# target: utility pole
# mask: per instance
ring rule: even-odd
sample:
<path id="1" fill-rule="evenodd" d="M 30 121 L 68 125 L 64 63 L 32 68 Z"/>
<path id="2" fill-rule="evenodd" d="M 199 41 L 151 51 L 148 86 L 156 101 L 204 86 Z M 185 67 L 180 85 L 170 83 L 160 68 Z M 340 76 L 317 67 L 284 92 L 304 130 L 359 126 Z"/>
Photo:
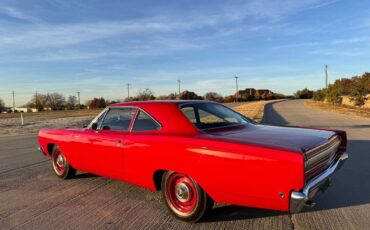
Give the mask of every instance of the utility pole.
<path id="1" fill-rule="evenodd" d="M 180 89 L 181 85 L 181 80 L 177 80 L 178 82 L 178 92 L 179 96 L 181 92 L 181 87 Z"/>
<path id="2" fill-rule="evenodd" d="M 13 103 L 13 113 L 15 113 L 15 92 L 13 89 L 12 93 Z"/>
<path id="3" fill-rule="evenodd" d="M 128 83 L 126 84 L 127 86 L 127 98 L 131 97 L 130 96 L 129 93 L 130 89 L 130 85 L 132 85 Z"/>
<path id="4" fill-rule="evenodd" d="M 38 93 L 39 92 L 35 91 L 35 107 L 37 112 L 39 107 L 38 104 Z"/>
<path id="5" fill-rule="evenodd" d="M 238 102 L 239 95 L 238 88 L 238 78 L 239 77 L 235 76 L 236 84 L 236 102 Z"/>
<path id="6" fill-rule="evenodd" d="M 327 68 L 328 70 L 328 65 L 325 65 L 325 85 L 327 89 L 328 85 L 328 73 Z"/>
<path id="7" fill-rule="evenodd" d="M 77 92 L 78 98 L 78 108 L 81 109 L 80 96 L 80 92 Z"/>

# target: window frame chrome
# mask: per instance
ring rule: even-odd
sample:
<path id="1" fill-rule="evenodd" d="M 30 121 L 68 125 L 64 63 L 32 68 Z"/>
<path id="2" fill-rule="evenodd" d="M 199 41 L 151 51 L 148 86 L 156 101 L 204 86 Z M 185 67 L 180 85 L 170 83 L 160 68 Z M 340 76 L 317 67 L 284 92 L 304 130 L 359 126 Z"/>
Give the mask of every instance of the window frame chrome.
<path id="1" fill-rule="evenodd" d="M 134 115 L 133 122 L 130 128 L 130 133 L 149 132 L 153 131 L 153 132 L 162 130 L 163 127 L 156 119 L 143 109 L 139 107 L 135 107 L 137 108 L 136 114 Z M 154 130 L 141 130 L 137 131 L 133 130 L 133 128 L 136 122 L 139 115 L 139 112 L 143 112 L 145 114 L 158 125 L 159 128 Z"/>

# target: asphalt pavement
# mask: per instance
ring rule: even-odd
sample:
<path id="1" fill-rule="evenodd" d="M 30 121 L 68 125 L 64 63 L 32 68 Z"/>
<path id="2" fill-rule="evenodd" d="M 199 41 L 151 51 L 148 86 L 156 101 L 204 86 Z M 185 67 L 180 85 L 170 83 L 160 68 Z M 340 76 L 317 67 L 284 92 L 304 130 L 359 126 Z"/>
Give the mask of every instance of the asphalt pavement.
<path id="1" fill-rule="evenodd" d="M 0 137 L 0 229 L 113 229 L 370 229 L 370 120 L 327 112 L 305 106 L 301 100 L 275 103 L 266 107 L 264 122 L 275 125 L 287 125 L 310 126 L 341 129 L 348 131 L 350 160 L 335 174 L 333 186 L 324 193 L 317 196 L 318 205 L 313 208 L 305 208 L 302 213 L 291 215 L 289 213 L 218 204 L 206 218 L 201 223 L 189 224 L 179 221 L 170 215 L 166 208 L 160 193 L 157 193 L 125 183 L 81 172 L 74 179 L 62 180 L 56 177 L 52 171 L 51 162 L 35 150 L 38 146 L 35 135 Z"/>

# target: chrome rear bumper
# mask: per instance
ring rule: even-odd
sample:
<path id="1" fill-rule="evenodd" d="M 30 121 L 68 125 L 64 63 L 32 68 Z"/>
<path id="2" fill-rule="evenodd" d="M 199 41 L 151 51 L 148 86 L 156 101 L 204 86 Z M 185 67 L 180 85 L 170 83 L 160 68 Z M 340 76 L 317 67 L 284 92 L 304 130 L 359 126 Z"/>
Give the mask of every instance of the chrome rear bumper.
<path id="1" fill-rule="evenodd" d="M 312 205 L 311 201 L 318 191 L 318 190 L 327 188 L 330 184 L 330 180 L 333 173 L 341 168 L 344 162 L 344 161 L 348 159 L 348 154 L 346 153 L 342 153 L 342 154 L 338 161 L 336 162 L 322 173 L 316 177 L 309 181 L 309 183 L 305 186 L 301 192 L 294 192 L 294 190 L 291 194 L 290 201 L 290 213 L 295 213 L 300 212 L 305 204 L 308 205 Z"/>

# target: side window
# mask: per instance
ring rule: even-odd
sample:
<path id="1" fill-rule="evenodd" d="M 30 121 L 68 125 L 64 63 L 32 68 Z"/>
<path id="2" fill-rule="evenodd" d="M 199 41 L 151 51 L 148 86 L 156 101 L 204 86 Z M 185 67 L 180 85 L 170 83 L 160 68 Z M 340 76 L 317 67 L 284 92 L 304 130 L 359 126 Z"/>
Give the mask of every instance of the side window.
<path id="1" fill-rule="evenodd" d="M 124 131 L 128 131 L 129 126 L 136 109 L 134 108 L 111 108 L 107 113 L 103 122 L 101 126 L 101 129 L 105 130 Z"/>
<path id="2" fill-rule="evenodd" d="M 198 109 L 200 120 L 201 123 L 214 123 L 223 122 L 224 120 L 219 117 L 218 117 L 215 115 L 207 112 L 201 109 Z"/>
<path id="3" fill-rule="evenodd" d="M 198 103 L 196 104 L 185 104 L 180 108 L 183 113 L 188 119 L 191 122 L 198 128 L 202 130 L 235 125 L 241 125 L 247 123 L 246 119 L 245 119 L 240 115 L 225 107 L 221 105 L 212 103 Z"/>
<path id="4" fill-rule="evenodd" d="M 185 107 L 180 110 L 184 113 L 183 114 L 188 118 L 188 120 L 194 124 L 196 124 L 197 123 L 195 115 L 194 107 L 190 106 L 192 107 Z"/>
<path id="5" fill-rule="evenodd" d="M 141 111 L 139 111 L 139 112 L 133 126 L 132 130 L 135 131 L 143 131 L 158 130 L 160 129 L 160 125 L 156 122 L 149 116 L 145 113 Z"/>

